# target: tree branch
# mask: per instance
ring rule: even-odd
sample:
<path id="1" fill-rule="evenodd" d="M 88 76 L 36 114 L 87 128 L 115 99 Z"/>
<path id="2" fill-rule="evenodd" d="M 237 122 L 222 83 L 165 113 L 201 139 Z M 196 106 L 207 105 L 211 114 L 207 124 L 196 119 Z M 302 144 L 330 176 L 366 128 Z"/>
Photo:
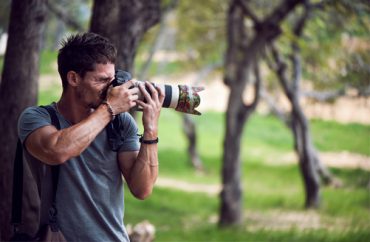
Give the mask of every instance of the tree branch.
<path id="1" fill-rule="evenodd" d="M 296 6 L 297 5 L 304 2 L 306 0 L 286 0 L 280 4 L 271 14 L 264 19 L 264 22 L 268 21 L 269 22 L 275 24 L 279 24 Z"/>
<path id="2" fill-rule="evenodd" d="M 256 15 L 254 13 L 249 7 L 247 3 L 245 1 L 241 0 L 236 0 L 236 2 L 241 8 L 244 14 L 245 15 L 251 18 L 252 20 L 255 24 L 259 24 L 260 22 L 260 21 Z"/>
<path id="3" fill-rule="evenodd" d="M 261 88 L 261 79 L 259 66 L 257 61 L 254 63 L 253 70 L 255 78 L 254 96 L 254 101 L 250 104 L 251 106 L 251 108 L 255 109 L 258 103 L 260 98 Z"/>
<path id="4" fill-rule="evenodd" d="M 245 120 L 245 117 L 249 116 L 256 108 L 258 104 L 260 99 L 261 89 L 261 80 L 259 67 L 257 62 L 255 61 L 253 64 L 253 71 L 255 79 L 254 82 L 254 97 L 253 101 L 249 104 L 242 104 L 243 106 L 239 113 L 239 118 L 240 116 L 241 120 Z"/>
<path id="5" fill-rule="evenodd" d="M 285 62 L 283 60 L 281 55 L 274 44 L 271 44 L 270 47 L 270 51 L 271 49 L 272 56 L 275 62 L 275 68 L 274 70 L 278 76 L 278 79 L 282 86 L 284 91 L 289 99 L 292 98 L 293 94 L 292 95 L 293 90 L 291 88 L 288 83 L 289 82 L 287 77 L 286 76 L 286 70 L 287 66 Z"/>
<path id="6" fill-rule="evenodd" d="M 342 89 L 327 91 L 321 91 L 323 92 L 315 91 L 306 91 L 301 94 L 304 96 L 313 99 L 317 101 L 322 102 L 333 100 L 337 98 L 337 97 L 344 96 L 345 94 L 345 88 L 340 88 Z"/>
<path id="7" fill-rule="evenodd" d="M 86 30 L 74 19 L 70 16 L 69 16 L 67 12 L 63 7 L 59 6 L 52 1 L 46 1 L 46 5 L 49 10 L 53 13 L 62 21 L 67 25 L 76 30 L 80 32 L 82 32 Z"/>
<path id="8" fill-rule="evenodd" d="M 292 72 L 292 81 L 293 79 L 292 86 L 293 92 L 295 92 L 299 98 L 300 92 L 300 86 L 302 73 L 302 69 L 300 52 L 300 48 L 297 42 L 296 41 L 292 41 L 292 55 L 291 59 L 293 71 Z M 293 28 L 293 32 L 297 38 L 301 38 L 303 34 L 303 30 L 307 21 L 311 15 L 312 7 L 309 3 L 309 0 L 305 0 L 304 7 L 304 11 L 302 15 L 300 17 Z"/>
<path id="9" fill-rule="evenodd" d="M 283 122 L 287 127 L 291 127 L 291 123 L 289 118 L 287 114 L 281 109 L 280 109 L 276 103 L 277 103 L 266 90 L 262 85 L 261 89 L 261 93 L 260 91 L 261 98 L 263 98 L 268 106 L 271 112 Z"/>

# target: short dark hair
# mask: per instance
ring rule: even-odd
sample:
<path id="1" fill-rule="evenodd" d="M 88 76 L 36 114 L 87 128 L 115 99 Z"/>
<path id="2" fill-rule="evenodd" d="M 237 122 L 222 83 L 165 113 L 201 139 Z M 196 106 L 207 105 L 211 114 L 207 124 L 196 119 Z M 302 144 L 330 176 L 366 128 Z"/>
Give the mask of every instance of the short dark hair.
<path id="1" fill-rule="evenodd" d="M 63 89 L 67 89 L 66 88 L 68 84 L 67 79 L 67 73 L 70 71 L 74 71 L 80 75 L 83 78 L 87 71 L 93 71 L 95 67 L 95 64 L 100 64 L 115 63 L 116 59 L 117 51 L 113 44 L 106 38 L 94 33 L 89 32 L 69 36 L 61 42 L 62 47 L 59 49 L 58 58 L 58 71 L 60 76 L 62 80 Z"/>

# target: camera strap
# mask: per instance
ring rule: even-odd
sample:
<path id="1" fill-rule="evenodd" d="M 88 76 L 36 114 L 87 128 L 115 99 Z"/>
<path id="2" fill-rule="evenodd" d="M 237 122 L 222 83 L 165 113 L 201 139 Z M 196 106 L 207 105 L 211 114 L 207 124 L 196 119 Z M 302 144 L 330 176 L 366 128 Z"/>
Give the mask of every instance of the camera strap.
<path id="1" fill-rule="evenodd" d="M 118 114 L 106 127 L 107 136 L 109 145 L 111 149 L 112 150 L 117 152 L 123 143 L 124 141 L 119 132 L 121 125 L 121 120 Z"/>

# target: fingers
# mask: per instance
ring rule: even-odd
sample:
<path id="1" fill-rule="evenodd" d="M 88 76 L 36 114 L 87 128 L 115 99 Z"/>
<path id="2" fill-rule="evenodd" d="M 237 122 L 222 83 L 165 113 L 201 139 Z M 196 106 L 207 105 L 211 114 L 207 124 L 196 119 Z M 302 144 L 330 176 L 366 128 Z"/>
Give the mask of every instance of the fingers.
<path id="1" fill-rule="evenodd" d="M 139 93 L 140 91 L 138 87 L 134 87 L 133 82 L 131 80 L 121 85 L 115 87 L 111 86 L 109 87 L 108 92 L 107 99 L 117 113 L 121 113 L 124 112 L 129 111 L 129 109 L 137 105 L 136 100 L 140 99 L 139 98 Z"/>
<path id="2" fill-rule="evenodd" d="M 165 96 L 164 91 L 159 87 L 152 83 L 146 81 L 145 84 L 140 83 L 139 86 L 140 91 L 146 101 L 148 102 L 152 101 L 156 103 L 160 103 L 160 107 L 163 104 Z"/>
<path id="3" fill-rule="evenodd" d="M 135 87 L 128 89 L 129 94 L 134 95 L 138 95 L 139 91 L 139 88 L 138 87 Z"/>
<path id="4" fill-rule="evenodd" d="M 128 81 L 121 85 L 122 86 L 129 89 L 130 88 L 136 86 L 135 83 L 137 81 L 131 80 Z"/>
<path id="5" fill-rule="evenodd" d="M 144 84 L 140 83 L 138 86 L 143 97 L 146 103 L 149 103 L 153 101 L 153 97 L 156 92 L 156 90 L 154 89 L 150 83 L 146 82 Z M 151 92 L 151 96 L 148 91 L 149 90 Z M 153 93 L 153 88 L 154 90 L 155 93 Z M 145 86 L 149 89 L 148 90 L 145 87 Z"/>
<path id="6" fill-rule="evenodd" d="M 161 104 L 162 107 L 165 98 L 165 94 L 163 90 L 161 88 L 157 87 L 156 86 L 157 91 L 158 89 L 159 94 L 158 98 L 159 96 L 159 101 Z"/>

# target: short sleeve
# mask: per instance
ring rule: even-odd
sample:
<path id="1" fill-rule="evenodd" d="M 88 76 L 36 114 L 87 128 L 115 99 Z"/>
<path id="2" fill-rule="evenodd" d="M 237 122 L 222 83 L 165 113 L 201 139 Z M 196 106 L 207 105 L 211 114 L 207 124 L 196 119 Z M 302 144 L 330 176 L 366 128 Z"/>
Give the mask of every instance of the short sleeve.
<path id="1" fill-rule="evenodd" d="M 51 122 L 50 117 L 48 113 L 44 108 L 36 107 L 27 107 L 21 114 L 18 120 L 18 135 L 22 142 L 23 143 L 28 136 L 30 134 L 35 130 L 42 127 L 46 126 L 51 125 Z"/>
<path id="2" fill-rule="evenodd" d="M 136 122 L 132 116 L 128 113 L 122 113 L 118 116 L 121 120 L 120 130 L 119 132 L 122 138 L 123 142 L 120 148 L 119 147 L 119 152 L 132 151 L 138 151 L 140 148 L 138 133 L 138 128 Z"/>

